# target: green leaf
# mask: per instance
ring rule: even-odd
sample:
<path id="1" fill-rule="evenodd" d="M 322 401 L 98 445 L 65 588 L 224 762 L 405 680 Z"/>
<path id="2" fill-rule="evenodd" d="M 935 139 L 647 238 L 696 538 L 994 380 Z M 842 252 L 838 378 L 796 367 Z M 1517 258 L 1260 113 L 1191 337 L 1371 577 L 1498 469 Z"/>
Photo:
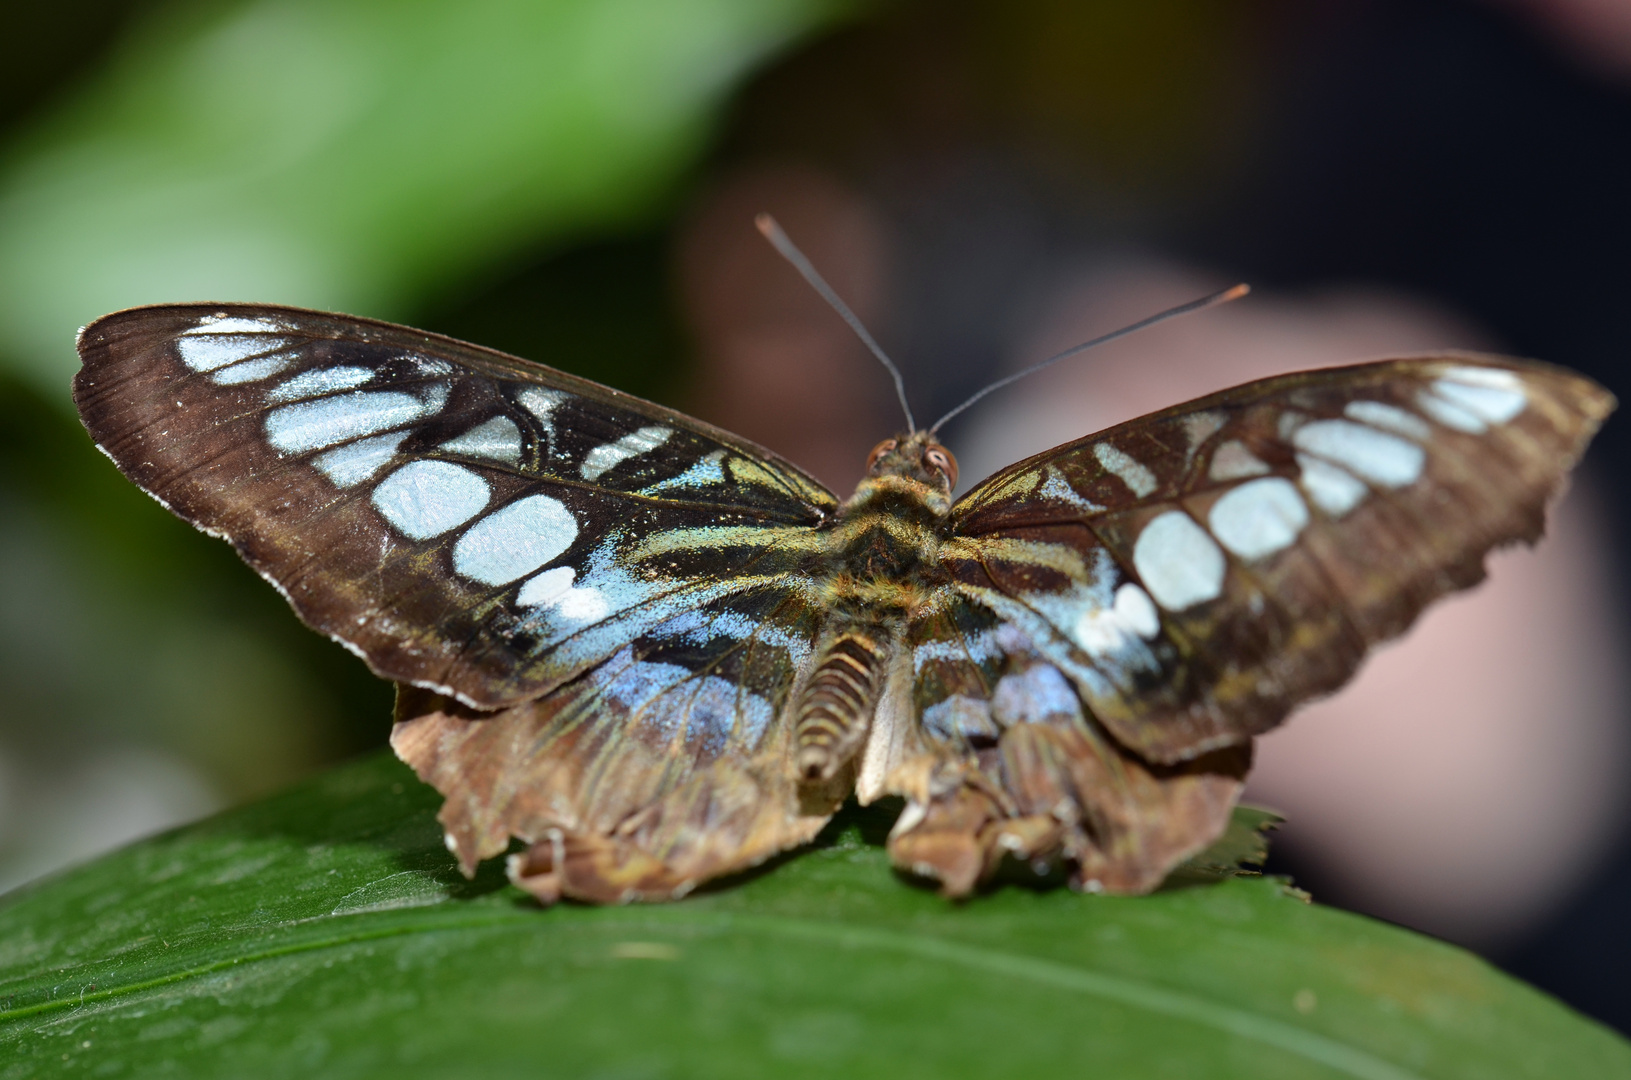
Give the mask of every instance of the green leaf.
<path id="1" fill-rule="evenodd" d="M 1211 846 L 1188 859 L 1169 875 L 1165 884 L 1168 888 L 1219 881 L 1231 877 L 1251 874 L 1266 861 L 1268 854 L 1268 833 L 1285 820 L 1276 813 L 1264 809 L 1247 806 L 1236 806 L 1226 831 Z M 1306 895 L 1293 889 L 1294 894 L 1306 899 Z"/>
<path id="2" fill-rule="evenodd" d="M 1458 949 L 1375 921 L 1302 902 L 1273 878 L 1235 877 L 1133 900 L 1010 886 L 958 906 L 889 872 L 878 816 L 852 812 L 816 848 L 671 906 L 540 909 L 508 885 L 496 863 L 468 883 L 454 872 L 433 817 L 436 796 L 392 759 L 377 756 L 264 802 L 126 849 L 10 897 L 0 909 L 0 1064 L 0 1078 L 58 1075 L 293 1076 L 911 1077 L 1036 1076 L 1324 1078 L 1587 1078 L 1631 1075 L 1631 1045 Z M 1216 853 L 1200 863 L 1222 868 L 1234 857 Z"/>
<path id="3" fill-rule="evenodd" d="M 173 4 L 144 25 L 92 82 L 21 141 L 0 177 L 0 350 L 49 392 L 61 393 L 74 367 L 73 330 L 101 313 L 141 303 L 206 299 L 294 303 L 386 317 L 403 316 L 428 295 L 538 246 L 626 227 L 651 216 L 701 149 L 725 97 L 746 72 L 804 33 L 833 20 L 850 6 L 845 0 L 252 0 L 238 4 Z"/>

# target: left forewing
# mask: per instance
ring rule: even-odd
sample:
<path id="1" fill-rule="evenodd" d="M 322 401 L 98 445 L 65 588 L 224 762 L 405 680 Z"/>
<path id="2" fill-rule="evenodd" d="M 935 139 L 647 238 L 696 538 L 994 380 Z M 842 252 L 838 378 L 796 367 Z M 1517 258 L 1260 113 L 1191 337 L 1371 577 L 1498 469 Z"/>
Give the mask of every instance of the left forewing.
<path id="1" fill-rule="evenodd" d="M 296 309 L 238 305 L 179 305 L 117 312 L 85 328 L 75 394 L 83 419 L 99 445 L 127 475 L 185 519 L 230 541 L 247 561 L 284 593 L 304 621 L 353 648 L 382 676 L 446 692 L 477 708 L 498 708 L 545 693 L 612 655 L 642 633 L 688 609 L 746 590 L 797 588 L 818 527 L 834 505 L 830 494 L 773 455 L 690 418 L 537 364 L 403 327 Z"/>

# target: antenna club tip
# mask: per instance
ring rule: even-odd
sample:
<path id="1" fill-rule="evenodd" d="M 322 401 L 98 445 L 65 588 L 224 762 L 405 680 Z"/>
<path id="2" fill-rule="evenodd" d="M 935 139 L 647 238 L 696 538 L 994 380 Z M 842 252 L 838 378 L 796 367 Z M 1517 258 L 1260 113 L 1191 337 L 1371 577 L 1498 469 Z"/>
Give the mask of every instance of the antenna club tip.
<path id="1" fill-rule="evenodd" d="M 761 210 L 754 216 L 754 225 L 759 232 L 768 238 L 780 231 L 777 222 L 771 214 Z"/>
<path id="2" fill-rule="evenodd" d="M 1236 300 L 1248 295 L 1251 291 L 1251 286 L 1247 283 L 1242 282 L 1237 284 L 1224 292 L 1220 297 L 1220 302 L 1228 302 Z"/>

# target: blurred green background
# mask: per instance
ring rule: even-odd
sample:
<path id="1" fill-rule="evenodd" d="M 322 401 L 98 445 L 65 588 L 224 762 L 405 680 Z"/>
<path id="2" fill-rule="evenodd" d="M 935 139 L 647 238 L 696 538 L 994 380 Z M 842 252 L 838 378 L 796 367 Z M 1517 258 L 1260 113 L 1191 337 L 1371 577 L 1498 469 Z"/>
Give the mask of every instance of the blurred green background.
<path id="1" fill-rule="evenodd" d="M 0 194 L 0 356 L 4 356 L 4 486 L 0 501 L 4 607 L 0 670 L 8 689 L 0 752 L 6 810 L 0 817 L 0 887 L 100 847 L 119 833 L 135 834 L 276 788 L 322 764 L 383 742 L 391 692 L 353 658 L 294 624 L 280 601 L 219 545 L 178 524 L 122 481 L 88 448 L 67 400 L 73 329 L 104 310 L 187 297 L 270 299 L 427 323 L 540 356 L 641 393 L 673 392 L 682 353 L 668 310 L 660 230 L 678 189 L 705 149 L 724 97 L 744 72 L 840 12 L 831 2 L 359 3 L 87 4 L 60 9 L 18 8 L 6 41 L 8 152 Z"/>
<path id="2" fill-rule="evenodd" d="M 1631 21 L 1569 3 L 1017 0 L 1013 3 L 829 0 L 325 0 L 73 0 L 52 7 L 6 3 L 0 76 L 0 890 L 139 835 L 260 795 L 385 740 L 391 692 L 347 652 L 306 631 L 224 545 L 191 531 L 122 480 L 83 436 L 68 398 L 74 328 L 105 312 L 145 302 L 211 299 L 293 303 L 409 322 L 533 358 L 740 427 L 843 486 L 890 419 L 886 384 L 804 298 L 756 280 L 749 215 L 762 204 L 780 212 L 902 360 L 922 412 L 947 408 L 1015 359 L 1046 296 L 1082 267 L 1155 253 L 1293 294 L 1332 282 L 1373 282 L 1454 311 L 1488 341 L 1585 369 L 1624 395 L 1625 248 L 1631 241 Z M 1631 938 L 1610 901 L 1628 886 L 1623 823 L 1616 818 L 1564 889 L 1486 951 L 1601 1018 L 1631 1026 Z M 1597 453 L 1610 537 L 1621 536 L 1626 445 L 1611 429 Z M 813 429 L 783 429 L 767 401 L 806 400 Z M 1345 902 L 1339 880 L 1321 890 L 1317 863 L 1290 863 L 1322 898 Z M 808 323 L 797 348 L 764 328 Z"/>

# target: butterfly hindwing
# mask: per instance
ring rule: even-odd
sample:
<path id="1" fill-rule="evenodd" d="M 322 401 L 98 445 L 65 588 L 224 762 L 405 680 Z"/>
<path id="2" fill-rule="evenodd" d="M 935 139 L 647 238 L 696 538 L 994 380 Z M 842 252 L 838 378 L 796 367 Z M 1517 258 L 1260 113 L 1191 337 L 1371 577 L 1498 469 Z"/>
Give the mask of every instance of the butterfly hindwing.
<path id="1" fill-rule="evenodd" d="M 820 800 L 802 796 L 788 767 L 789 728 L 777 721 L 808 662 L 820 615 L 800 598 L 769 591 L 741 594 L 681 614 L 638 638 L 582 678 L 542 698 L 493 713 L 475 713 L 421 691 L 401 694 L 392 746 L 423 778 L 449 795 L 440 818 L 466 873 L 519 837 L 531 846 L 512 862 L 512 878 L 546 901 L 564 895 L 600 902 L 672 898 L 713 877 L 748 866 L 814 837 L 842 793 Z"/>
<path id="2" fill-rule="evenodd" d="M 1250 746 L 1228 747 L 1173 766 L 1149 763 L 1117 742 L 1084 704 L 1084 696 L 1060 663 L 1047 624 L 1001 616 L 994 607 L 959 595 L 913 625 L 909 644 L 913 657 L 915 702 L 922 719 L 919 742 L 901 757 L 886 788 L 908 798 L 908 808 L 890 839 L 890 849 L 897 866 L 938 879 L 949 893 L 962 894 L 995 874 L 1006 859 L 1045 873 L 1064 865 L 1077 889 L 1139 894 L 1157 886 L 1172 866 L 1214 838 L 1226 824 L 1250 762 Z"/>
<path id="3" fill-rule="evenodd" d="M 230 540 L 251 564 L 284 592 L 307 622 L 360 652 L 381 675 L 450 693 L 485 709 L 529 699 L 609 658 L 644 632 L 689 609 L 741 592 L 793 587 L 808 556 L 808 536 L 836 505 L 827 491 L 766 451 L 666 409 L 548 368 L 422 332 L 361 319 L 272 307 L 184 305 L 118 312 L 85 328 L 75 398 L 96 441 L 130 477 L 192 523 Z"/>

